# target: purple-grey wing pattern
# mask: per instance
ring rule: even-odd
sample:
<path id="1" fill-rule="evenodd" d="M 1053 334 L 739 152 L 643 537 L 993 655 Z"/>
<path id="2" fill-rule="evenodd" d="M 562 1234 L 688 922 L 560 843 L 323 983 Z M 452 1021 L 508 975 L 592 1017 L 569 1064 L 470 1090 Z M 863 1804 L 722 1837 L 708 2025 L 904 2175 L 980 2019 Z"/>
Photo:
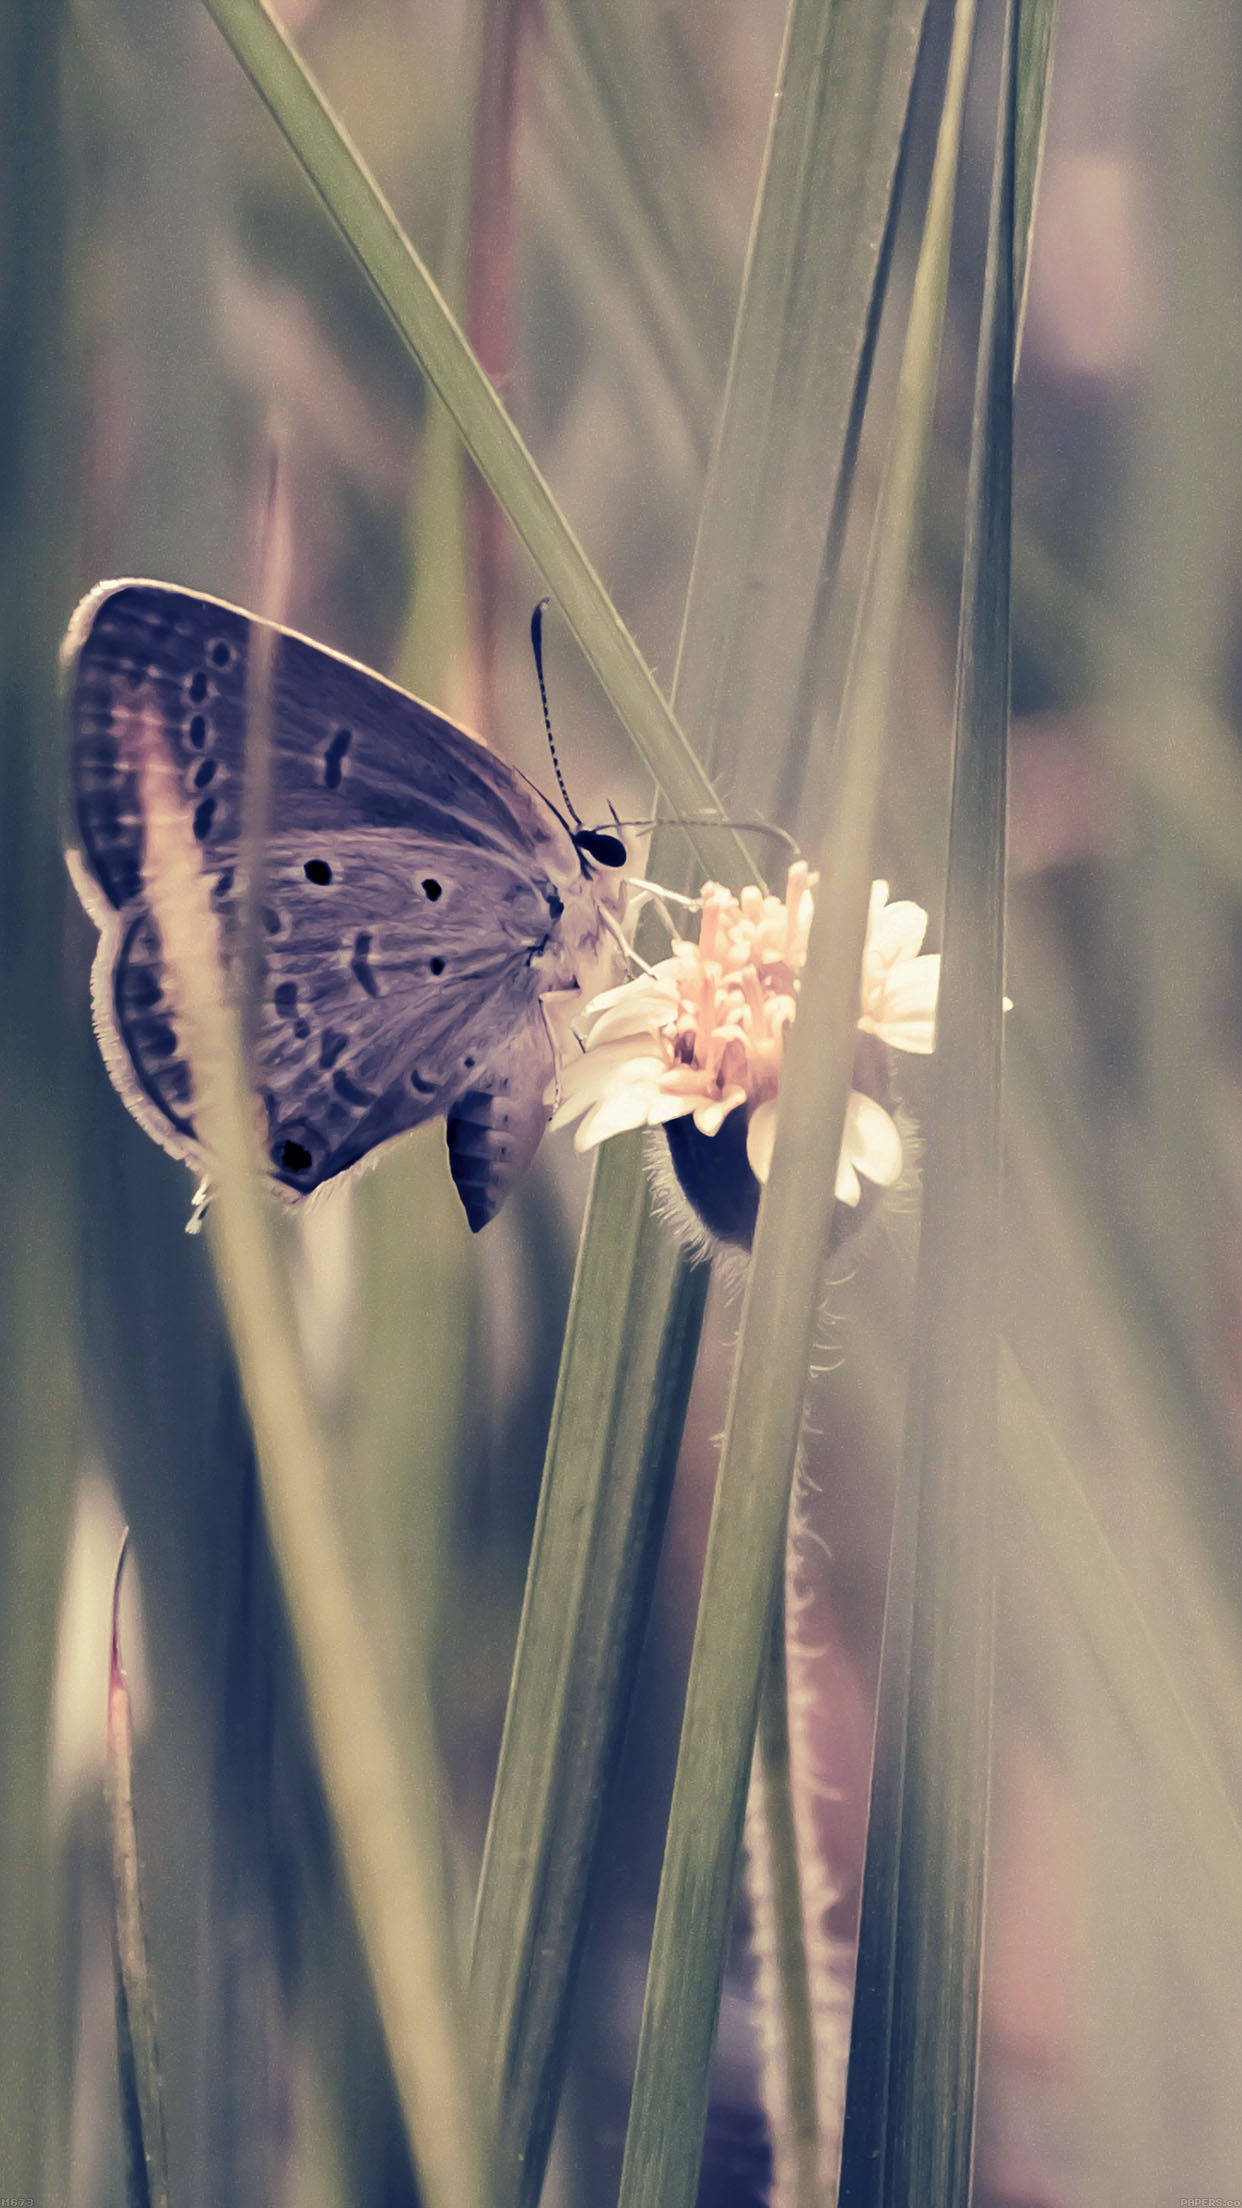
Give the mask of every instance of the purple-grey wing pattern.
<path id="1" fill-rule="evenodd" d="M 271 1172 L 291 1196 L 305 1195 L 429 1117 L 447 1115 L 451 1165 L 472 1228 L 490 1219 L 542 1136 L 553 1056 L 539 1000 L 549 989 L 572 988 L 602 926 L 592 873 L 558 816 L 531 784 L 464 732 L 378 676 L 287 631 L 276 630 L 268 691 L 271 787 L 261 892 L 261 968 L 251 1070 Z M 77 612 L 65 645 L 70 684 L 72 798 L 85 877 L 82 892 L 103 932 L 93 988 L 103 1051 L 122 1095 L 148 1131 L 189 1163 L 200 1166 L 191 1069 L 182 1044 L 175 989 L 148 894 L 137 731 L 154 721 L 178 779 L 234 988 L 242 955 L 242 822 L 247 673 L 256 624 L 246 613 L 165 585 L 101 586 Z"/>

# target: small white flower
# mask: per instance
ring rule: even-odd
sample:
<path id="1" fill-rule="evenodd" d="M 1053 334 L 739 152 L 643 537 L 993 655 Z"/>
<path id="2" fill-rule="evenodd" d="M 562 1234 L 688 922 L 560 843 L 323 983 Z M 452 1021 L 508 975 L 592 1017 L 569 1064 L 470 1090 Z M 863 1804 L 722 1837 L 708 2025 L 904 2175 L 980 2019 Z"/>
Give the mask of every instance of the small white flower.
<path id="1" fill-rule="evenodd" d="M 924 1055 L 933 1052 L 940 960 L 938 954 L 920 954 L 929 915 L 910 900 L 888 903 L 888 883 L 877 880 L 872 886 L 862 968 L 860 1029 L 877 1036 L 890 1047 Z"/>
<path id="2" fill-rule="evenodd" d="M 713 1137 L 738 1108 L 746 1112 L 746 1158 L 756 1181 L 766 1182 L 771 1157 L 785 1035 L 793 1021 L 818 880 L 800 863 L 790 868 L 784 902 L 750 886 L 737 899 L 716 883 L 704 886 L 698 943 L 674 939 L 671 955 L 649 972 L 598 997 L 587 1007 L 588 1028 L 579 1054 L 562 1061 L 555 1088 L 554 1128 L 578 1119 L 575 1146 L 585 1150 L 622 1131 L 690 1117 L 700 1136 Z M 912 902 L 888 903 L 886 882 L 873 884 L 860 988 L 859 1031 L 895 1048 L 923 1053 L 932 1051 L 939 958 L 920 953 L 928 915 Z M 836 1182 L 838 1201 L 857 1207 L 863 1182 L 891 1186 L 902 1172 L 902 1148 L 897 1128 L 881 1102 L 857 1088 L 850 1093 Z"/>

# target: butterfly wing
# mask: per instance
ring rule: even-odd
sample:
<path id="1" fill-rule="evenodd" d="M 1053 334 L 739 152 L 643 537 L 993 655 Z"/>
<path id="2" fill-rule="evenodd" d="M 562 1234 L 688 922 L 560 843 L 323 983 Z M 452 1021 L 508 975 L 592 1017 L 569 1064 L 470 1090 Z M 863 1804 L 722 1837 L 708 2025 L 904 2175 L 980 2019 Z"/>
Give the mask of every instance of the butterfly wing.
<path id="1" fill-rule="evenodd" d="M 553 1056 L 539 1002 L 548 989 L 573 986 L 601 931 L 599 902 L 568 832 L 537 790 L 457 727 L 356 664 L 279 629 L 270 674 L 271 802 L 262 887 L 262 967 L 252 1069 L 273 1174 L 295 1196 L 308 1193 L 424 1119 L 448 1114 L 451 1165 L 472 1227 L 490 1218 L 542 1135 Z M 70 629 L 73 798 L 86 877 L 82 895 L 104 932 L 95 972 L 95 1011 L 106 1059 L 124 1098 L 149 1132 L 189 1163 L 201 1165 L 190 1070 L 157 923 L 146 894 L 138 731 L 153 718 L 181 784 L 234 984 L 242 955 L 241 825 L 247 668 L 256 625 L 246 613 L 159 584 L 102 585 L 80 608 Z"/>
<path id="2" fill-rule="evenodd" d="M 86 863 L 109 903 L 119 909 L 141 895 L 143 839 L 134 760 L 127 758 L 117 708 L 139 696 L 155 704 L 163 734 L 193 810 L 195 836 L 208 857 L 235 853 L 240 839 L 250 645 L 258 629 L 276 636 L 269 712 L 272 760 L 271 823 L 285 830 L 412 828 L 433 842 L 491 850 L 529 871 L 581 872 L 569 835 L 551 807 L 527 780 L 458 727 L 370 670 L 303 638 L 198 594 L 153 582 L 100 584 L 77 609 L 66 640 L 65 657 L 72 662 L 72 781 L 77 826 Z"/>
<path id="3" fill-rule="evenodd" d="M 451 1173 L 472 1230 L 476 1232 L 493 1217 L 513 1185 L 532 1160 L 550 1117 L 544 1098 L 553 1070 L 553 1052 L 542 1017 L 519 1026 L 489 1063 L 483 1082 L 460 1095 L 448 1109 L 446 1130 Z"/>

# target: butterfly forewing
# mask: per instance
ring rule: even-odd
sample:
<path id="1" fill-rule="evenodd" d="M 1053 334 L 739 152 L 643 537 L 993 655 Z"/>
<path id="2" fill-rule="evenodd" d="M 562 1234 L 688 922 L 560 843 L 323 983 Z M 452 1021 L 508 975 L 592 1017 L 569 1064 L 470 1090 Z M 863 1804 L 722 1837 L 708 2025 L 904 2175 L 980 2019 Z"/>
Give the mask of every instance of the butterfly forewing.
<path id="1" fill-rule="evenodd" d="M 140 694 L 155 700 L 164 734 L 194 812 L 196 837 L 215 851 L 236 850 L 240 835 L 250 638 L 259 624 L 242 611 L 167 585 L 127 583 L 93 592 L 76 614 L 68 642 L 77 651 L 74 697 L 74 783 L 78 824 L 87 861 L 105 893 L 118 909 L 138 893 L 142 835 L 132 773 L 118 745 L 116 706 Z M 528 870 L 532 852 L 564 865 L 569 839 L 552 809 L 523 778 L 452 723 L 358 664 L 281 629 L 271 678 L 272 820 L 287 830 L 355 825 L 372 831 L 403 824 L 435 838 L 507 852 Z"/>
<path id="2" fill-rule="evenodd" d="M 305 1194 L 429 1116 L 448 1114 L 450 1160 L 472 1227 L 486 1223 L 539 1142 L 553 1055 L 538 1000 L 550 989 L 574 988 L 595 965 L 602 937 L 601 894 L 564 824 L 533 786 L 454 725 L 367 670 L 283 630 L 277 631 L 270 676 L 271 793 L 260 902 L 261 965 L 252 1070 L 272 1172 L 294 1194 Z M 73 801 L 87 872 L 84 894 L 104 932 L 94 985 L 101 1042 L 118 1087 L 147 1130 L 190 1163 L 200 1164 L 191 1072 L 182 1044 L 175 989 L 149 902 L 136 727 L 153 719 L 176 772 L 219 930 L 225 968 L 237 988 L 244 894 L 241 848 L 248 665 L 256 624 L 241 611 L 156 583 L 101 586 L 81 607 L 70 630 Z"/>

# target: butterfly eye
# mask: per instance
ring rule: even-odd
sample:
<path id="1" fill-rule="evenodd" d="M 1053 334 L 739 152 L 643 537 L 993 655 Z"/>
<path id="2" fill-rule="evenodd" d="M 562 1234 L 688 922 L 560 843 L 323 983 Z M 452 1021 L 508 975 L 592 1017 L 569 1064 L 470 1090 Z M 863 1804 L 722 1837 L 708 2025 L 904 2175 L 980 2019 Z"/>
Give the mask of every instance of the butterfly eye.
<path id="1" fill-rule="evenodd" d="M 628 857 L 626 846 L 620 837 L 607 830 L 599 829 L 580 829 L 574 833 L 573 841 L 581 854 L 602 867 L 619 868 L 626 865 Z"/>

